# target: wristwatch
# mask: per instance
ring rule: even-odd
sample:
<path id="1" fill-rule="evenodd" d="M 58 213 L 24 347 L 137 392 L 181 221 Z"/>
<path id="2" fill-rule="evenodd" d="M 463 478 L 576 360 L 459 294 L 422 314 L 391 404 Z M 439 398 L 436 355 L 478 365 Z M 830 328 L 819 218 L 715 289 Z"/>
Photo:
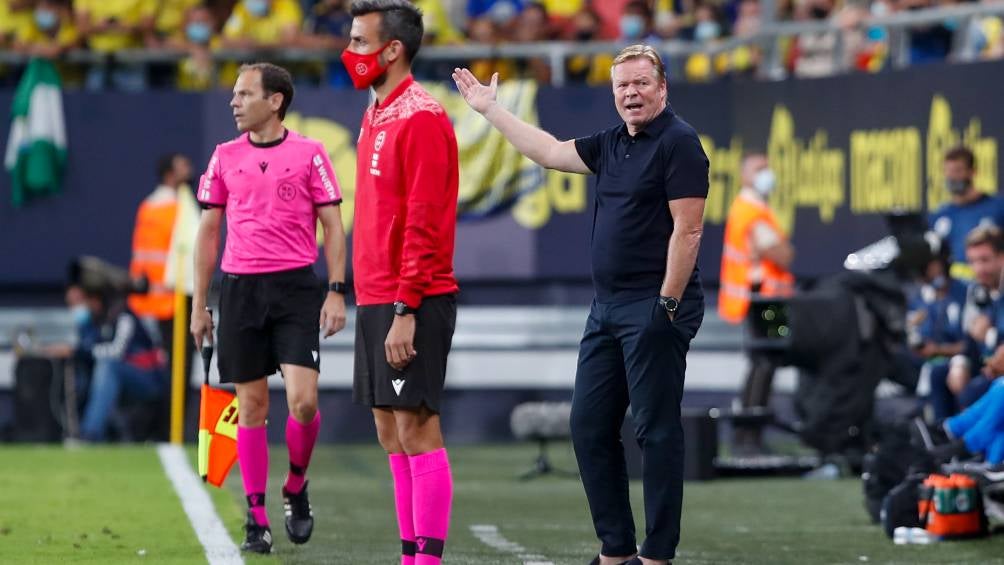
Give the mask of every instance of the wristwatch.
<path id="1" fill-rule="evenodd" d="M 329 282 L 328 287 L 328 292 L 333 292 L 344 295 L 347 293 L 347 287 L 346 283 L 342 282 Z"/>
<path id="2" fill-rule="evenodd" d="M 675 315 L 678 309 L 679 305 L 679 301 L 676 297 L 660 296 L 658 301 L 660 306 L 665 309 L 666 313 L 671 315 Z"/>
<path id="3" fill-rule="evenodd" d="M 394 311 L 395 315 L 400 316 L 415 314 L 416 309 L 412 308 L 402 301 L 398 301 L 394 303 Z"/>

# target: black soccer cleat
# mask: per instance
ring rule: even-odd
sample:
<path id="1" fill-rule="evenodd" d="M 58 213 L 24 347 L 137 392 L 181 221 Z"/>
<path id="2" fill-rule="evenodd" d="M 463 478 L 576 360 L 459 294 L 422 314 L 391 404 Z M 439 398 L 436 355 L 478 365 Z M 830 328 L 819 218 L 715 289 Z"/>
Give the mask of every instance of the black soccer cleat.
<path id="1" fill-rule="evenodd" d="M 293 544 L 304 544 L 310 539 L 314 525 L 314 521 L 311 507 L 307 493 L 308 482 L 305 482 L 300 492 L 296 494 L 290 492 L 283 488 L 282 493 L 284 501 L 285 521 L 285 527 L 288 538 Z"/>
<path id="2" fill-rule="evenodd" d="M 251 512 L 249 510 L 244 528 L 246 533 L 245 540 L 240 547 L 241 551 L 263 554 L 270 554 L 272 549 L 272 535 L 269 525 L 262 526 L 257 524 Z"/>

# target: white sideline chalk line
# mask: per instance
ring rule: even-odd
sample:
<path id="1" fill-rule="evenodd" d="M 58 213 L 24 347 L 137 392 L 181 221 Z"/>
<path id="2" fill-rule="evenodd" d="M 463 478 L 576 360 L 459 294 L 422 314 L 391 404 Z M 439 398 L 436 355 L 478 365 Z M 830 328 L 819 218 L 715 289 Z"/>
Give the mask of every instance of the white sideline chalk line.
<path id="1" fill-rule="evenodd" d="M 159 444 L 157 450 L 164 470 L 180 499 L 186 514 L 199 540 L 205 551 L 205 555 L 210 565 L 243 565 L 244 563 L 239 551 L 217 514 L 210 498 L 200 480 L 193 471 L 182 447 L 168 444 Z"/>
<path id="2" fill-rule="evenodd" d="M 515 554 L 522 561 L 522 565 L 555 565 L 552 561 L 547 560 L 545 556 L 538 554 L 532 554 L 527 552 L 526 548 L 517 543 L 508 540 L 500 534 L 498 527 L 494 525 L 482 524 L 472 525 L 469 528 L 473 535 L 479 539 L 482 543 L 501 552 Z"/>

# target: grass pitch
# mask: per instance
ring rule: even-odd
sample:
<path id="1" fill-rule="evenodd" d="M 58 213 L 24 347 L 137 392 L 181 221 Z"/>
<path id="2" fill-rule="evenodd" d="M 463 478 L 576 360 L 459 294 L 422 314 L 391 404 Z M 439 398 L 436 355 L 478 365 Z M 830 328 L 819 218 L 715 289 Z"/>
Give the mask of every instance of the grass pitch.
<path id="1" fill-rule="evenodd" d="M 75 448 L 0 447 L 0 563 L 205 563 L 204 554 L 159 461 L 154 447 Z M 776 479 L 716 481 L 686 484 L 682 540 L 677 559 L 678 564 L 922 564 L 1004 564 L 1004 535 L 976 541 L 938 543 L 930 546 L 894 546 L 862 510 L 860 481 L 850 480 L 816 482 Z M 582 489 L 578 481 L 546 477 L 523 483 L 514 478 L 531 465 L 535 454 L 533 447 L 506 445 L 450 448 L 455 482 L 455 502 L 445 562 L 449 564 L 521 564 L 520 555 L 541 555 L 556 565 L 585 565 L 597 550 Z M 248 558 L 247 563 L 395 564 L 399 550 L 390 479 L 385 457 L 377 446 L 319 446 L 309 472 L 311 496 L 317 523 L 313 539 L 305 546 L 293 546 L 284 537 L 279 490 L 288 464 L 284 447 L 272 449 L 268 504 L 276 542 L 273 556 Z M 238 469 L 233 470 L 224 489 L 208 488 L 220 515 L 235 540 L 239 540 L 245 508 Z M 511 544 L 504 551 L 485 544 L 472 532 L 472 526 L 491 526 Z M 644 531 L 640 484 L 631 484 L 640 542 Z M 552 449 L 556 465 L 575 467 L 569 447 Z"/>

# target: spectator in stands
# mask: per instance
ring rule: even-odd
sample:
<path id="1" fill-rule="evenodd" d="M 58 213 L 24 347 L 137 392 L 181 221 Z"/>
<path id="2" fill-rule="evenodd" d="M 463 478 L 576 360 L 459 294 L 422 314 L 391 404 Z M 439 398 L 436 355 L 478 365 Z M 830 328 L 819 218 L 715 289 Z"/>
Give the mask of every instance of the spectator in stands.
<path id="1" fill-rule="evenodd" d="M 868 11 L 865 5 L 857 3 L 845 3 L 833 13 L 832 19 L 839 29 L 840 39 L 842 43 L 842 60 L 838 61 L 840 71 L 847 71 L 855 69 L 867 71 L 870 61 L 863 65 L 858 61 L 863 57 L 872 57 L 873 47 L 868 36 L 868 30 L 866 23 L 868 16 Z"/>
<path id="2" fill-rule="evenodd" d="M 962 323 L 967 342 L 965 353 L 951 358 L 947 372 L 931 372 L 931 402 L 936 416 L 947 416 L 975 401 L 987 389 L 988 381 L 980 376 L 984 363 L 1004 341 L 1004 304 L 1001 300 L 1001 281 L 1004 274 L 1004 235 L 999 228 L 992 226 L 979 226 L 966 239 L 966 254 L 974 279 L 969 285 L 963 310 Z"/>
<path id="3" fill-rule="evenodd" d="M 620 21 L 619 40 L 631 43 L 649 43 L 658 42 L 659 38 L 654 33 L 654 13 L 648 3 L 643 0 L 631 0 L 624 8 Z"/>
<path id="4" fill-rule="evenodd" d="M 411 0 L 422 13 L 424 31 L 423 44 L 446 45 L 459 43 L 463 37 L 453 24 L 441 0 Z"/>
<path id="5" fill-rule="evenodd" d="M 605 53 L 598 54 L 578 54 L 570 56 L 566 61 L 566 72 L 567 80 L 571 83 L 583 83 L 595 86 L 608 84 L 610 79 L 610 69 L 613 63 L 613 55 Z M 570 41 L 587 42 L 599 39 L 601 28 L 601 22 L 597 13 L 592 8 L 584 8 L 572 17 L 566 30 L 565 39 Z M 490 80 L 491 74 L 481 76 L 475 73 L 479 80 L 486 82 Z M 499 79 L 506 80 L 501 75 Z"/>
<path id="6" fill-rule="evenodd" d="M 554 38 L 553 32 L 547 12 L 543 5 L 539 1 L 526 4 L 514 23 L 512 38 L 514 42 L 525 43 L 547 41 Z M 551 70 L 549 61 L 545 58 L 531 58 L 520 62 L 522 69 L 522 75 L 543 84 L 549 83 L 551 78 Z"/>
<path id="7" fill-rule="evenodd" d="M 176 42 L 184 42 L 186 38 L 186 28 L 189 18 L 189 12 L 196 8 L 204 5 L 202 0 L 159 0 L 156 7 L 149 16 L 152 20 L 149 26 L 151 32 L 146 35 L 146 46 L 152 48 L 167 47 Z"/>
<path id="8" fill-rule="evenodd" d="M 146 70 L 142 65 L 117 63 L 110 57 L 114 52 L 124 49 L 137 48 L 144 44 L 142 40 L 149 31 L 151 6 L 142 0 L 123 0 L 112 2 L 105 0 L 75 0 L 74 5 L 78 30 L 92 51 L 109 56 L 105 63 L 94 65 L 87 74 L 87 87 L 92 90 L 101 90 L 110 85 L 117 89 L 134 91 L 146 88 Z"/>
<path id="9" fill-rule="evenodd" d="M 829 31 L 812 32 L 799 34 L 795 43 L 794 65 L 793 70 L 796 77 L 803 78 L 813 78 L 834 75 L 839 68 L 837 61 L 837 44 L 839 39 L 837 31 Z M 795 11 L 795 19 L 805 21 L 825 21 L 831 18 L 833 7 L 833 0 L 807 0 L 797 3 Z"/>
<path id="10" fill-rule="evenodd" d="M 953 31 L 944 22 L 911 29 L 909 33 L 909 40 L 910 64 L 944 61 L 951 51 L 953 39 Z M 938 2 L 934 0 L 899 0 L 899 9 L 912 11 L 925 9 L 937 6 Z"/>
<path id="11" fill-rule="evenodd" d="M 975 156 L 972 151 L 962 145 L 949 150 L 945 155 L 943 163 L 943 172 L 945 179 L 945 188 L 950 196 L 950 201 L 939 208 L 928 217 L 931 228 L 950 247 L 953 264 L 951 270 L 952 277 L 962 280 L 971 280 L 974 275 L 963 261 L 967 259 L 966 239 L 973 229 L 980 225 L 989 224 L 1004 229 L 1004 199 L 997 196 L 991 196 L 977 189 L 973 181 L 976 170 Z M 991 281 L 995 286 L 997 281 Z"/>
<path id="12" fill-rule="evenodd" d="M 184 19 L 183 36 L 168 38 L 166 46 L 186 52 L 187 56 L 177 64 L 177 87 L 181 90 L 206 90 L 213 86 L 212 80 L 214 68 L 212 50 L 220 45 L 220 38 L 215 34 L 216 22 L 213 13 L 206 5 L 200 4 L 188 10 Z"/>
<path id="13" fill-rule="evenodd" d="M 300 45 L 303 14 L 298 0 L 239 0 L 224 27 L 221 47 L 226 48 L 253 50 L 278 48 L 284 46 L 294 47 Z M 239 66 L 235 63 L 228 63 L 222 66 L 219 74 L 220 81 L 225 84 L 232 84 L 236 81 Z M 304 71 L 304 66 L 289 67 L 295 71 Z"/>
<path id="14" fill-rule="evenodd" d="M 710 45 L 720 40 L 723 35 L 723 31 L 719 16 L 714 6 L 704 2 L 696 8 L 693 26 L 686 30 L 684 36 L 703 45 Z M 714 76 L 727 73 L 729 69 L 729 53 L 720 53 L 714 56 L 703 53 L 696 53 L 688 57 L 685 68 L 685 75 L 692 81 L 708 80 Z"/>
<path id="15" fill-rule="evenodd" d="M 592 1 L 589 6 L 596 11 L 602 21 L 600 39 L 613 40 L 621 37 L 621 20 L 627 5 L 634 0 L 605 0 L 601 1 Z"/>
<path id="16" fill-rule="evenodd" d="M 759 0 L 741 0 L 737 10 L 737 16 L 733 28 L 733 35 L 738 38 L 745 38 L 754 36 L 760 31 L 761 21 L 761 8 Z M 739 46 L 731 52 L 729 68 L 732 73 L 743 74 L 751 74 L 758 68 L 761 58 L 761 52 L 757 45 Z"/>
<path id="17" fill-rule="evenodd" d="M 34 57 L 41 57 L 49 59 L 57 59 L 68 50 L 79 46 L 80 37 L 74 24 L 68 1 L 64 0 L 37 0 L 35 7 L 32 20 L 18 29 L 14 44 L 14 51 Z M 65 74 L 61 68 L 61 74 Z"/>
<path id="18" fill-rule="evenodd" d="M 480 80 L 485 82 L 489 81 L 494 73 L 498 73 L 500 78 L 506 80 L 514 77 L 519 73 L 514 60 L 502 58 L 488 58 L 471 61 L 470 70 Z M 471 41 L 491 45 L 504 41 L 500 27 L 494 20 L 488 17 L 479 17 L 470 22 L 468 34 Z"/>
<path id="19" fill-rule="evenodd" d="M 1000 16 L 992 15 L 972 19 L 967 35 L 964 57 L 968 59 L 998 59 L 1004 57 L 1004 24 Z M 999 0 L 981 0 L 981 4 L 992 4 Z"/>
<path id="20" fill-rule="evenodd" d="M 665 39 L 676 37 L 681 29 L 690 25 L 693 12 L 693 0 L 656 0 L 653 4 L 655 34 Z"/>
<path id="21" fill-rule="evenodd" d="M 223 29 L 223 47 L 242 49 L 273 48 L 284 45 L 289 46 L 298 45 L 303 16 L 298 0 L 239 0 Z"/>
<path id="22" fill-rule="evenodd" d="M 547 12 L 554 21 L 561 22 L 566 21 L 581 11 L 582 9 L 586 8 L 587 0 L 541 0 Z"/>
<path id="23" fill-rule="evenodd" d="M 349 39 L 352 20 L 348 0 L 319 0 L 307 14 L 303 33 L 300 40 L 302 46 L 309 49 L 319 49 L 335 52 L 343 50 L 349 43 Z M 338 87 L 351 87 L 351 80 L 341 61 L 336 59 L 327 64 L 327 71 L 326 82 L 329 86 Z"/>
<path id="24" fill-rule="evenodd" d="M 501 24 L 505 24 L 513 21 L 518 14 L 522 11 L 525 3 L 523 0 L 467 0 L 467 14 L 469 21 L 485 16 L 489 17 L 497 23 Z"/>
<path id="25" fill-rule="evenodd" d="M 8 47 L 13 44 L 15 39 L 24 27 L 30 26 L 33 18 L 32 5 L 32 0 L 0 0 L 0 49 Z"/>

